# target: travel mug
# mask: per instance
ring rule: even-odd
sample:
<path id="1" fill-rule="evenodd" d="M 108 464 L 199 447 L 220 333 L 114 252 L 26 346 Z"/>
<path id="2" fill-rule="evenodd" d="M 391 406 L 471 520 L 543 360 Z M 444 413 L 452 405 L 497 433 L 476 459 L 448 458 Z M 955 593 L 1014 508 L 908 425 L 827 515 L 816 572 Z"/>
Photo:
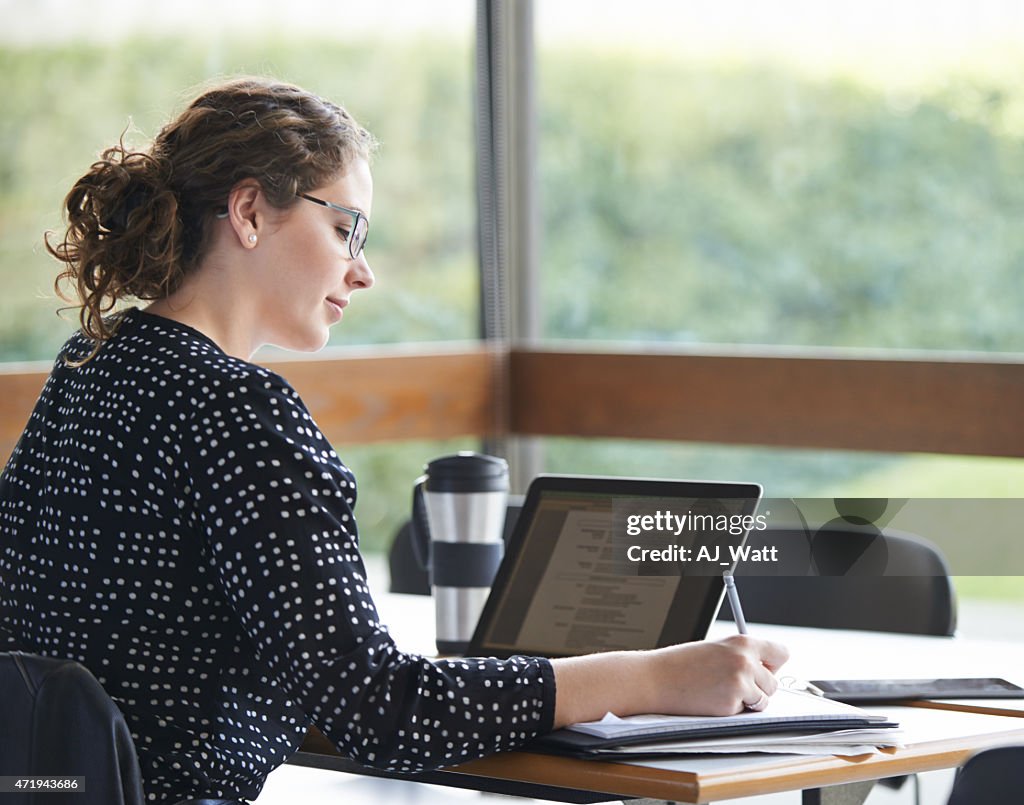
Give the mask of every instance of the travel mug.
<path id="1" fill-rule="evenodd" d="M 413 495 L 412 544 L 418 560 L 429 572 L 435 606 L 437 650 L 441 654 L 463 654 L 468 646 L 504 552 L 503 532 L 509 488 L 508 466 L 504 459 L 472 452 L 464 451 L 433 460 L 426 465 L 424 475 L 416 481 Z"/>

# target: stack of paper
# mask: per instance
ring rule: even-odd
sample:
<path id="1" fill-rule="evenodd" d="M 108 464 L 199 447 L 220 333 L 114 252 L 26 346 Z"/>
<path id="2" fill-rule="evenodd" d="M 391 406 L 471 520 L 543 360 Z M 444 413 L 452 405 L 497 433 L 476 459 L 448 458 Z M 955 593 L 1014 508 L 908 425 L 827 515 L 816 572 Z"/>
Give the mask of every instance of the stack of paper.
<path id="1" fill-rule="evenodd" d="M 771 699 L 766 710 L 721 717 L 643 715 L 620 718 L 610 713 L 599 721 L 576 724 L 538 740 L 542 747 L 587 756 L 676 754 L 699 752 L 773 752 L 854 755 L 877 751 L 876 747 L 902 745 L 898 724 L 879 714 L 794 690 L 780 689 Z"/>

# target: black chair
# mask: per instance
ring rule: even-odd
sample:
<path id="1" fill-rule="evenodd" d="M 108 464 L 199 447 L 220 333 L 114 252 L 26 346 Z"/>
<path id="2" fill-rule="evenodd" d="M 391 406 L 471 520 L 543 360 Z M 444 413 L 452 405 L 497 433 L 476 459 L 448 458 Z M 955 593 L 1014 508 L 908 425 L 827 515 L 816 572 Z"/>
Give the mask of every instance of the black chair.
<path id="1" fill-rule="evenodd" d="M 842 522 L 815 529 L 773 527 L 750 532 L 746 544 L 757 550 L 777 547 L 778 562 L 739 564 L 735 570 L 745 617 L 749 621 L 786 625 L 893 632 L 920 635 L 953 636 L 956 626 L 956 601 L 947 563 L 936 545 L 915 535 Z M 908 778 L 901 776 L 879 780 L 885 787 L 900 789 Z M 733 618 L 727 599 L 719 612 L 719 619 Z M 915 804 L 920 802 L 920 783 L 915 774 Z"/>
<path id="2" fill-rule="evenodd" d="M 54 805 L 73 801 L 77 805 L 143 805 L 144 799 L 139 765 L 131 735 L 120 711 L 89 671 L 77 662 L 49 658 L 13 651 L 0 654 L 0 759 L 0 776 L 85 777 L 85 790 L 74 793 L 39 790 L 33 792 L 3 795 L 4 805 Z"/>
<path id="3" fill-rule="evenodd" d="M 778 545 L 778 562 L 740 564 L 736 570 L 745 617 L 751 621 L 787 625 L 866 630 L 941 636 L 953 636 L 956 626 L 956 602 L 947 564 L 937 546 L 913 534 L 845 524 L 808 531 L 800 528 L 772 528 L 751 532 L 746 543 L 754 548 L 768 549 Z M 726 601 L 718 618 L 732 618 L 731 609 Z"/>
<path id="4" fill-rule="evenodd" d="M 983 751 L 970 758 L 958 773 L 947 805 L 1003 805 L 1020 800 L 1024 791 L 1024 745 L 999 747 Z"/>
<path id="5" fill-rule="evenodd" d="M 407 519 L 400 527 L 392 540 L 388 553 L 388 560 L 390 579 L 388 592 L 413 594 L 430 595 L 431 591 L 428 572 L 419 563 L 412 547 L 411 530 L 411 522 Z M 522 507 L 522 496 L 510 497 L 504 524 L 503 538 L 507 546 Z"/>

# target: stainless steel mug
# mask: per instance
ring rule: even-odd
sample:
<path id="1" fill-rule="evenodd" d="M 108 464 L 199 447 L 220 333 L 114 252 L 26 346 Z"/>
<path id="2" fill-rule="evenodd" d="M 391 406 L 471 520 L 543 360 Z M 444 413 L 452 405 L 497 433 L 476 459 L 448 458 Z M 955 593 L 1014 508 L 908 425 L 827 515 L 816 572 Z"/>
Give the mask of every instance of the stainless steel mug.
<path id="1" fill-rule="evenodd" d="M 433 460 L 425 466 L 425 474 L 416 481 L 413 495 L 412 544 L 418 560 L 429 572 L 436 613 L 437 648 L 440 654 L 463 654 L 468 646 L 504 552 L 503 532 L 509 488 L 508 466 L 504 459 L 465 451 Z"/>

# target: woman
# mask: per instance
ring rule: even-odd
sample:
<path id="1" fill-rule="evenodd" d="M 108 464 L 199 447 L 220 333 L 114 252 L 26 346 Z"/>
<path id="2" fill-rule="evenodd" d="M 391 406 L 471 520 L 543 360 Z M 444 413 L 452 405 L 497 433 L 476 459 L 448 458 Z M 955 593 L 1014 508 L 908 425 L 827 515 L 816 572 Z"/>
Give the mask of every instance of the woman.
<path id="1" fill-rule="evenodd" d="M 401 652 L 380 623 L 366 585 L 354 518 L 355 480 L 330 447 L 294 390 L 280 377 L 248 361 L 263 343 L 307 351 L 321 348 L 355 293 L 374 284 L 364 249 L 372 209 L 371 136 L 343 109 L 296 87 L 255 78 L 225 82 L 201 95 L 140 154 L 119 145 L 105 152 L 68 194 L 66 237 L 49 247 L 78 293 L 82 330 L 66 343 L 0 482 L 0 626 L 27 651 L 80 661 L 94 673 L 124 713 L 137 746 L 148 801 L 169 803 L 192 798 L 253 799 L 268 773 L 296 751 L 309 724 L 315 724 L 345 753 L 365 764 L 401 771 L 448 765 L 521 745 L 540 733 L 608 712 L 725 713 L 765 706 L 786 653 L 779 646 L 747 638 L 549 662 L 538 658 L 433 661 Z M 124 300 L 141 300 L 149 305 L 109 315 Z"/>

